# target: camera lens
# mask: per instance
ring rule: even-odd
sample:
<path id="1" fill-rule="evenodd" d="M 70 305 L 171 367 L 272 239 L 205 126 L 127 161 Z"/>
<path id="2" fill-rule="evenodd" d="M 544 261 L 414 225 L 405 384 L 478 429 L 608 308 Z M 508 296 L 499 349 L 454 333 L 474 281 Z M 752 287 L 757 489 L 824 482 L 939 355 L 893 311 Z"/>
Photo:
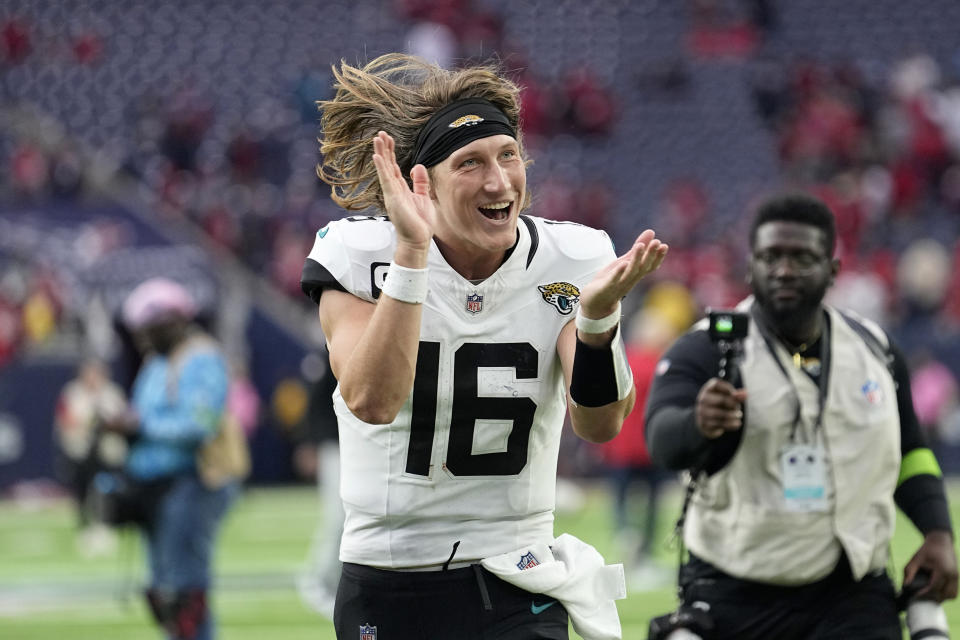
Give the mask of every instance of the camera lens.
<path id="1" fill-rule="evenodd" d="M 949 638 L 947 622 L 945 613 L 941 605 L 931 600 L 914 600 L 907 606 L 906 615 L 906 621 L 911 640 L 930 639 L 945 639 Z"/>

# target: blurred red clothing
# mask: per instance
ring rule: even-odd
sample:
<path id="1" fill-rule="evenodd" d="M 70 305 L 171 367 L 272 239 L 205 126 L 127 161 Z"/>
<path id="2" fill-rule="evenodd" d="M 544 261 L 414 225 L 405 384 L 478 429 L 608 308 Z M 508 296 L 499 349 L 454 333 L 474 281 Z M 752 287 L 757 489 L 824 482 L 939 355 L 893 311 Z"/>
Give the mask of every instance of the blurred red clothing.
<path id="1" fill-rule="evenodd" d="M 651 459 L 645 443 L 644 426 L 644 416 L 647 397 L 661 353 L 648 347 L 627 345 L 627 356 L 633 375 L 636 392 L 636 402 L 632 412 L 625 419 L 620 434 L 612 440 L 600 446 L 603 459 L 612 467 L 645 467 L 651 465 Z"/>

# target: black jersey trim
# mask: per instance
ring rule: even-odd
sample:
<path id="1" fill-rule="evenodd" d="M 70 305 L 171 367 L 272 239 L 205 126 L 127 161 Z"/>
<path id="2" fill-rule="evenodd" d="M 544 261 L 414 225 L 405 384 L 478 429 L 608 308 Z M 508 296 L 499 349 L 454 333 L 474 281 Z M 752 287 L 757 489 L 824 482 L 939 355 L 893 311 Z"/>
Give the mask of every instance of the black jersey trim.
<path id="1" fill-rule="evenodd" d="M 318 304 L 323 290 L 330 288 L 339 290 L 344 292 L 348 292 L 325 267 L 311 258 L 307 258 L 302 271 L 301 280 L 301 290 L 316 303 Z"/>
<path id="2" fill-rule="evenodd" d="M 531 243 L 526 262 L 526 268 L 528 269 L 539 246 L 539 235 L 534 222 L 528 216 L 522 215 L 518 217 L 526 226 L 529 232 Z"/>

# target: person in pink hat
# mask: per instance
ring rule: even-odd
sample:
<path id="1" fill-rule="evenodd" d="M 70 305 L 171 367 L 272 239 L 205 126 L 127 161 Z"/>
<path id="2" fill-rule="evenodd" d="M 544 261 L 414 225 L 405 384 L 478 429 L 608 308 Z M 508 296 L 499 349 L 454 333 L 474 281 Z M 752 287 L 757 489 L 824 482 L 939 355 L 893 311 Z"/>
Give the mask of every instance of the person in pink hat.
<path id="1" fill-rule="evenodd" d="M 145 356 L 134 382 L 131 401 L 132 411 L 107 425 L 111 429 L 127 434 L 131 442 L 125 473 L 140 495 L 137 509 L 126 516 L 143 530 L 150 570 L 150 584 L 145 594 L 155 619 L 171 640 L 209 640 L 214 634 L 208 594 L 211 584 L 211 558 L 217 528 L 239 489 L 238 477 L 222 477 L 212 480 L 198 470 L 198 455 L 223 430 L 229 372 L 220 345 L 194 322 L 198 309 L 195 299 L 184 286 L 166 278 L 155 278 L 138 285 L 125 300 L 120 314 Z"/>

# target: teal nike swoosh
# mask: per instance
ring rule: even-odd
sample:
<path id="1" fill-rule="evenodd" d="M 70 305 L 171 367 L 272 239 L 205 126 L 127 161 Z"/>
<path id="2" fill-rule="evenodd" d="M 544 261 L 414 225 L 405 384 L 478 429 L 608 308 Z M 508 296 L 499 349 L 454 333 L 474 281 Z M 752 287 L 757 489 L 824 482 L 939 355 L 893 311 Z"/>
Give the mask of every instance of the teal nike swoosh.
<path id="1" fill-rule="evenodd" d="M 327 235 L 329 228 L 325 227 L 320 230 L 319 230 L 317 234 L 321 239 L 325 237 L 325 235 Z"/>
<path id="2" fill-rule="evenodd" d="M 531 602 L 531 611 L 535 616 L 541 613 L 552 606 L 558 602 L 554 600 L 538 606 L 535 602 Z"/>

